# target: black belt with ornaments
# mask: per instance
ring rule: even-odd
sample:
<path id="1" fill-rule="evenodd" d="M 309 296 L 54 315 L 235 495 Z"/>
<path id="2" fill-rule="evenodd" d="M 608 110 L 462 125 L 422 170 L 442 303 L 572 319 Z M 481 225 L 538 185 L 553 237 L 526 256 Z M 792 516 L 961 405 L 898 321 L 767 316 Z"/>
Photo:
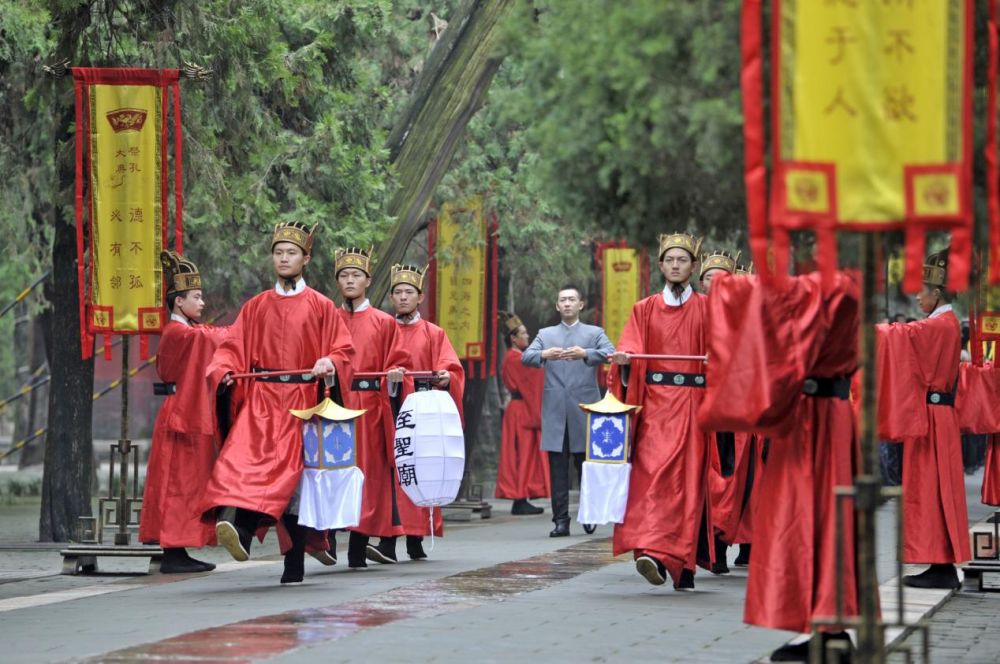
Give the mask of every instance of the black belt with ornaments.
<path id="1" fill-rule="evenodd" d="M 704 373 L 689 373 L 671 372 L 647 370 L 646 375 L 646 383 L 650 385 L 665 386 L 688 387 L 693 387 L 704 388 L 706 385 L 706 379 Z"/>
<path id="2" fill-rule="evenodd" d="M 317 379 L 313 374 L 309 373 L 300 374 L 262 377 L 254 379 L 260 382 L 295 384 L 315 383 Z M 253 373 L 272 373 L 284 370 L 255 367 L 252 370 Z"/>

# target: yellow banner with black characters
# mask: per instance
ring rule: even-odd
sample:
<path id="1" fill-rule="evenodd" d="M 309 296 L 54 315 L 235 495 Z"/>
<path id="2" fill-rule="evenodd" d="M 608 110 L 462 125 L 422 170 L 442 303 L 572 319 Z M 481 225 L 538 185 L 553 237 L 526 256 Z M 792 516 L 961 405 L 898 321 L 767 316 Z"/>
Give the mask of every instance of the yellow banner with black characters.
<path id="1" fill-rule="evenodd" d="M 773 0 L 771 32 L 771 133 L 763 127 L 763 63 L 759 0 L 744 0 L 743 22 L 745 142 L 748 147 L 747 178 L 754 260 L 762 264 L 771 239 L 776 250 L 778 271 L 787 266 L 790 231 L 813 230 L 817 236 L 817 261 L 825 275 L 837 268 L 837 231 L 904 230 L 906 244 L 904 286 L 908 291 L 919 290 L 927 230 L 947 230 L 952 232 L 948 287 L 961 291 L 968 280 L 971 256 L 972 202 L 972 51 L 974 6 L 971 0 Z M 772 151 L 770 192 L 764 181 L 764 142 L 769 139 Z"/>
<path id="2" fill-rule="evenodd" d="M 459 203 L 445 203 L 439 213 L 435 251 L 437 266 L 437 322 L 446 332 L 459 358 L 463 360 L 483 361 L 487 355 L 484 319 L 484 297 L 486 290 L 487 244 L 487 225 L 481 197 L 476 196 Z"/>
<path id="3" fill-rule="evenodd" d="M 163 247 L 164 216 L 159 194 L 162 181 L 160 127 L 162 123 L 161 90 L 152 86 L 94 85 L 89 88 L 90 99 L 92 212 L 91 330 L 117 332 L 155 332 L 163 326 L 163 315 L 160 253 Z"/>
<path id="4" fill-rule="evenodd" d="M 76 201 L 81 310 L 81 331 L 84 357 L 89 356 L 94 334 L 139 334 L 158 333 L 166 322 L 160 255 L 167 241 L 168 192 L 172 180 L 174 190 L 175 250 L 182 251 L 181 134 L 179 111 L 178 70 L 75 68 L 77 136 L 76 145 L 77 174 Z M 168 137 L 167 116 L 172 98 L 174 178 L 168 178 Z M 84 228 L 84 209 L 89 223 Z M 143 349 L 147 338 L 141 337 Z"/>
<path id="5" fill-rule="evenodd" d="M 598 257 L 601 268 L 601 315 L 602 325 L 609 339 L 616 343 L 630 316 L 634 304 L 641 298 L 642 288 L 642 278 L 641 255 L 637 249 L 620 246 L 598 246 Z"/>

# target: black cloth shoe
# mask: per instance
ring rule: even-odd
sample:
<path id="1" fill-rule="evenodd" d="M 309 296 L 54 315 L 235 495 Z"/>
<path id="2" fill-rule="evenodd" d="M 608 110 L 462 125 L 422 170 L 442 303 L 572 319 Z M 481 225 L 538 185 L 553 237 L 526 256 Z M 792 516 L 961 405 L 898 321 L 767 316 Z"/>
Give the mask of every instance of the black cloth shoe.
<path id="1" fill-rule="evenodd" d="M 184 548 L 165 548 L 163 557 L 160 564 L 160 572 L 166 574 L 191 573 L 198 573 L 210 571 L 215 569 L 215 565 L 193 559 L 189 556 Z"/>
<path id="2" fill-rule="evenodd" d="M 744 567 L 749 565 L 751 552 L 751 544 L 747 543 L 739 545 L 739 553 L 733 564 L 737 567 Z"/>
<path id="3" fill-rule="evenodd" d="M 223 546 L 230 554 L 234 560 L 242 562 L 248 560 L 252 537 L 252 533 L 236 525 L 236 508 L 221 508 L 216 527 L 216 534 L 219 545 Z"/>
<path id="4" fill-rule="evenodd" d="M 648 555 L 643 555 L 635 560 L 636 571 L 648 581 L 651 585 L 664 585 L 666 578 L 666 571 L 664 565 L 657 559 Z"/>
<path id="5" fill-rule="evenodd" d="M 692 590 L 695 588 L 694 579 L 694 574 L 693 570 L 683 569 L 679 580 L 674 586 L 675 590 Z"/>
<path id="6" fill-rule="evenodd" d="M 286 553 L 284 557 L 284 570 L 280 580 L 280 584 L 301 583 L 304 579 L 304 566 L 306 531 L 304 527 L 299 525 L 297 515 L 287 514 L 282 514 L 282 521 L 292 541 L 292 546 Z"/>
<path id="7" fill-rule="evenodd" d="M 716 535 L 715 540 L 715 561 L 712 566 L 711 573 L 716 575 L 729 574 L 730 570 L 727 563 L 727 555 L 728 545 Z"/>
<path id="8" fill-rule="evenodd" d="M 398 561 L 395 550 L 396 546 L 396 537 L 382 537 L 376 547 L 369 543 L 366 548 L 366 556 L 368 560 L 384 564 L 394 564 Z"/>
<path id="9" fill-rule="evenodd" d="M 423 537 L 415 536 L 406 536 L 406 543 L 407 553 L 411 560 L 420 560 L 425 559 L 428 557 L 422 546 Z"/>
<path id="10" fill-rule="evenodd" d="M 961 584 L 954 565 L 950 564 L 932 564 L 929 568 L 920 574 L 904 576 L 903 582 L 905 586 L 917 588 L 950 589 L 959 589 Z"/>
<path id="11" fill-rule="evenodd" d="M 847 632 L 827 633 L 823 632 L 821 636 L 821 661 L 825 664 L 849 664 L 852 659 L 853 647 Z M 805 662 L 809 661 L 809 651 L 811 639 L 799 643 L 785 645 L 773 651 L 770 657 L 771 661 L 782 661 Z M 847 640 L 847 652 L 827 654 L 826 648 L 828 643 L 833 640 Z"/>
<path id="12" fill-rule="evenodd" d="M 518 499 L 513 502 L 511 510 L 511 515 L 535 515 L 544 513 L 544 509 L 540 507 L 532 505 L 527 499 Z"/>
<path id="13" fill-rule="evenodd" d="M 368 536 L 351 530 L 349 535 L 348 556 L 348 566 L 352 569 L 367 568 L 366 555 L 366 551 L 369 540 Z"/>
<path id="14" fill-rule="evenodd" d="M 562 520 L 562 519 L 555 522 L 555 526 L 549 534 L 550 537 L 564 537 L 570 535 L 569 524 L 569 519 Z"/>

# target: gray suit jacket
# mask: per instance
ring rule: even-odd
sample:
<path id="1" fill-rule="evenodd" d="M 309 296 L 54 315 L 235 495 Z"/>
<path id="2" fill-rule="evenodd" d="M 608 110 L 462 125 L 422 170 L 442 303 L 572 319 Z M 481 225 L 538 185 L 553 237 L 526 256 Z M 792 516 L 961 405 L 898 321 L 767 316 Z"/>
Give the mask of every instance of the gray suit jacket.
<path id="1" fill-rule="evenodd" d="M 586 437 L 586 415 L 579 407 L 579 403 L 593 403 L 601 398 L 596 376 L 597 368 L 605 363 L 607 357 L 614 352 L 614 347 L 601 327 L 580 323 L 571 327 L 563 324 L 542 328 L 522 356 L 522 363 L 527 366 L 544 368 L 545 376 L 541 418 L 542 422 L 542 434 L 541 447 L 543 451 L 562 452 L 564 434 L 568 429 L 570 452 L 585 453 Z M 557 347 L 567 348 L 577 346 L 586 349 L 587 355 L 584 360 L 560 360 L 546 361 L 541 358 L 542 349 Z"/>

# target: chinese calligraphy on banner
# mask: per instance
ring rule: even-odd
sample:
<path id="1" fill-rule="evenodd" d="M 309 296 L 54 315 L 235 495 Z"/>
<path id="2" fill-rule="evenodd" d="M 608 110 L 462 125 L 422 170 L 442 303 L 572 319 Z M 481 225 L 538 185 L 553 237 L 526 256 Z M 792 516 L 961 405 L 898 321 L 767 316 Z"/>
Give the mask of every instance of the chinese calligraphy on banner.
<path id="1" fill-rule="evenodd" d="M 623 242 L 597 245 L 597 260 L 599 268 L 601 295 L 601 323 L 609 339 L 616 341 L 619 337 L 631 314 L 633 306 L 641 297 L 644 284 L 644 271 L 641 252 L 636 249 L 625 246 Z"/>
<path id="2" fill-rule="evenodd" d="M 778 273 L 787 263 L 788 231 L 802 229 L 816 230 L 820 268 L 828 271 L 836 268 L 836 232 L 904 229 L 906 240 L 905 288 L 919 290 L 926 230 L 943 228 L 952 232 L 949 287 L 962 291 L 969 277 L 972 219 L 972 0 L 773 0 L 772 164 L 769 205 L 764 162 L 761 74 L 760 0 L 745 0 L 743 11 L 743 71 L 747 180 L 754 261 L 766 266 L 767 234 L 772 233 Z"/>
<path id="3" fill-rule="evenodd" d="M 496 265 L 496 247 L 483 208 L 482 198 L 477 196 L 466 200 L 461 204 L 447 203 L 442 206 L 437 222 L 434 251 L 436 263 L 435 279 L 436 283 L 437 322 L 446 332 L 454 348 L 471 376 L 478 375 L 483 378 L 494 373 L 492 346 L 496 344 L 496 332 L 485 322 L 495 320 Z"/>
<path id="4" fill-rule="evenodd" d="M 159 333 L 164 323 L 162 271 L 159 257 L 167 238 L 167 124 L 168 91 L 174 90 L 175 146 L 175 247 L 182 249 L 180 178 L 180 151 L 178 70 L 91 69 L 73 68 L 77 102 L 77 210 L 78 254 L 81 297 L 81 331 L 85 358 L 90 355 L 93 334 L 138 334 Z M 89 262 L 86 280 L 84 276 L 84 208 L 88 210 Z M 146 347 L 146 337 L 142 337 L 142 349 Z"/>

